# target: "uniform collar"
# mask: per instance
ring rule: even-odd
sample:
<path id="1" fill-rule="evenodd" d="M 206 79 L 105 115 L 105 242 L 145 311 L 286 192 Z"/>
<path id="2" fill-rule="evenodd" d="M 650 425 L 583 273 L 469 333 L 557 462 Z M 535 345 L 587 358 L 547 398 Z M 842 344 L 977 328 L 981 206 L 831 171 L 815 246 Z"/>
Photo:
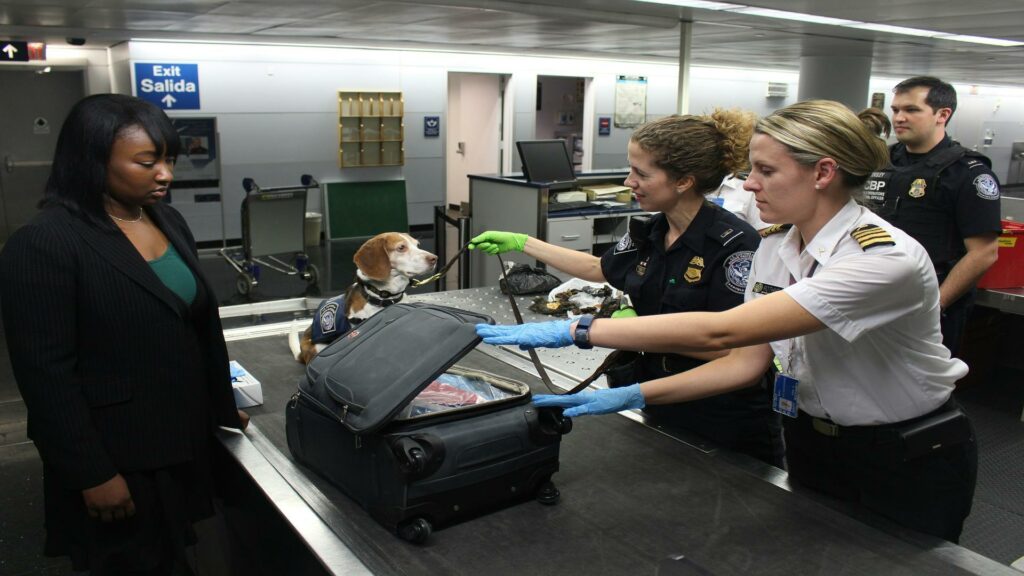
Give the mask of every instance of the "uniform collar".
<path id="1" fill-rule="evenodd" d="M 716 219 L 715 207 L 708 202 L 704 202 L 693 219 L 678 240 L 666 252 L 676 250 L 683 245 L 698 254 L 702 254 L 707 230 L 713 224 Z M 650 239 L 654 245 L 663 246 L 664 237 L 668 230 L 668 224 L 667 217 L 662 213 L 660 219 L 654 222 L 651 231 Z"/>
<path id="2" fill-rule="evenodd" d="M 801 264 L 801 260 L 806 263 L 817 262 L 816 269 L 826 265 L 841 239 L 844 238 L 852 225 L 860 215 L 860 206 L 851 198 L 846 205 L 827 222 L 804 249 L 800 250 L 801 239 L 799 230 L 795 226 L 790 228 L 779 247 L 779 255 L 795 279 L 802 278 L 808 271 L 809 267 Z M 802 260 L 801 255 L 806 255 Z"/>
<path id="3" fill-rule="evenodd" d="M 910 153 L 904 144 L 898 142 L 894 147 L 892 153 L 892 158 L 893 162 L 906 161 L 916 161 L 926 157 L 937 151 L 944 149 L 952 145 L 952 140 L 950 135 L 946 133 L 940 142 L 927 152 L 923 153 Z"/>

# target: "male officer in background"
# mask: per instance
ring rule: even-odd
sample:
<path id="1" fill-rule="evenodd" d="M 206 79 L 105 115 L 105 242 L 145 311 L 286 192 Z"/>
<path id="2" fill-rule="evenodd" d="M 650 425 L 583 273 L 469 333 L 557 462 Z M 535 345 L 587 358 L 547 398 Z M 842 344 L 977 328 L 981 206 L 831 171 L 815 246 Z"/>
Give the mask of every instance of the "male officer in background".
<path id="1" fill-rule="evenodd" d="M 973 306 L 974 288 L 980 278 L 997 259 L 998 235 L 1001 230 L 999 182 L 990 169 L 991 162 L 987 157 L 962 147 L 946 134 L 946 128 L 957 106 L 956 92 L 951 85 L 933 77 L 920 76 L 905 80 L 896 86 L 891 107 L 894 131 L 899 142 L 890 148 L 891 165 L 886 171 L 874 173 L 864 187 L 866 197 L 880 215 L 912 236 L 925 247 L 935 267 L 940 284 L 943 342 L 953 355 L 957 354 L 967 316 Z"/>

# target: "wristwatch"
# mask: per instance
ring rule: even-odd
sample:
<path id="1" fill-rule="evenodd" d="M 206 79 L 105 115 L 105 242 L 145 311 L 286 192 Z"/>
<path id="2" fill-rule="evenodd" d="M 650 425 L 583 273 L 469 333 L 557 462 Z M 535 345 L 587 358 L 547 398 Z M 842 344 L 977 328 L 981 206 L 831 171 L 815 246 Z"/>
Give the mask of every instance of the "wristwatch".
<path id="1" fill-rule="evenodd" d="M 590 349 L 593 347 L 590 341 L 590 329 L 594 319 L 593 315 L 587 314 L 580 317 L 573 333 L 573 341 L 576 346 L 581 349 Z"/>

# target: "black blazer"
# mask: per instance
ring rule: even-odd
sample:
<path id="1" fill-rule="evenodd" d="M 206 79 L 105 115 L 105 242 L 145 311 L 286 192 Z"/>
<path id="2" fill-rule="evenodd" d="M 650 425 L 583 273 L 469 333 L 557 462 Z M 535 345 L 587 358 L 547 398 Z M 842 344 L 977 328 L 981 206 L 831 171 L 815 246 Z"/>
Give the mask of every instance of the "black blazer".
<path id="1" fill-rule="evenodd" d="M 146 210 L 176 249 L 197 279 L 197 297 L 191 308 L 168 289 L 119 229 L 104 230 L 60 207 L 48 207 L 10 237 L 0 257 L 0 303 L 13 371 L 28 411 L 28 435 L 36 444 L 44 462 L 66 489 L 79 490 L 100 484 L 120 472 L 155 469 L 192 460 L 195 443 L 208 441 L 214 425 L 240 427 L 230 382 L 227 354 L 215 298 L 199 267 L 194 239 L 180 213 L 165 204 L 156 204 Z"/>

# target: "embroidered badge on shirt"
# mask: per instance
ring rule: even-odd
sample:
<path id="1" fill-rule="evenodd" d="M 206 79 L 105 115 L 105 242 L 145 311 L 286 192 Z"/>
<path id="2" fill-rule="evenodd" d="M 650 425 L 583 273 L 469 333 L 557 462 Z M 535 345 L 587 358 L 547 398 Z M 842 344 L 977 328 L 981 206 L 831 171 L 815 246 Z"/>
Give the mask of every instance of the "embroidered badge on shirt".
<path id="1" fill-rule="evenodd" d="M 767 295 L 783 289 L 777 286 L 767 284 L 760 282 L 755 282 L 752 288 L 752 292 L 758 294 Z"/>
<path id="2" fill-rule="evenodd" d="M 694 256 L 691 260 L 683 276 L 684 279 L 689 283 L 695 283 L 701 280 L 702 273 L 704 266 L 704 261 L 702 257 L 698 256 Z"/>
<path id="3" fill-rule="evenodd" d="M 908 195 L 913 198 L 920 198 L 924 196 L 926 192 L 926 181 L 922 178 L 918 178 L 913 181 L 910 188 Z"/>
<path id="4" fill-rule="evenodd" d="M 872 247 L 878 246 L 895 245 L 893 238 L 887 231 L 874 224 L 865 224 L 853 230 L 850 234 L 859 244 L 865 250 Z"/>
<path id="5" fill-rule="evenodd" d="M 727 258 L 724 265 L 726 274 L 726 285 L 728 289 L 738 294 L 744 294 L 749 277 L 754 251 L 738 251 Z"/>
<path id="6" fill-rule="evenodd" d="M 973 181 L 978 196 L 984 199 L 991 200 L 998 200 L 1000 197 L 999 185 L 993 176 L 989 174 L 980 174 Z"/>
<path id="7" fill-rule="evenodd" d="M 637 248 L 629 234 L 624 234 L 616 245 L 613 253 L 617 254 L 630 251 L 635 251 Z"/>
<path id="8" fill-rule="evenodd" d="M 334 331 L 336 323 L 338 306 L 337 302 L 327 302 L 321 310 L 319 316 L 319 322 L 322 333 L 329 333 Z"/>

